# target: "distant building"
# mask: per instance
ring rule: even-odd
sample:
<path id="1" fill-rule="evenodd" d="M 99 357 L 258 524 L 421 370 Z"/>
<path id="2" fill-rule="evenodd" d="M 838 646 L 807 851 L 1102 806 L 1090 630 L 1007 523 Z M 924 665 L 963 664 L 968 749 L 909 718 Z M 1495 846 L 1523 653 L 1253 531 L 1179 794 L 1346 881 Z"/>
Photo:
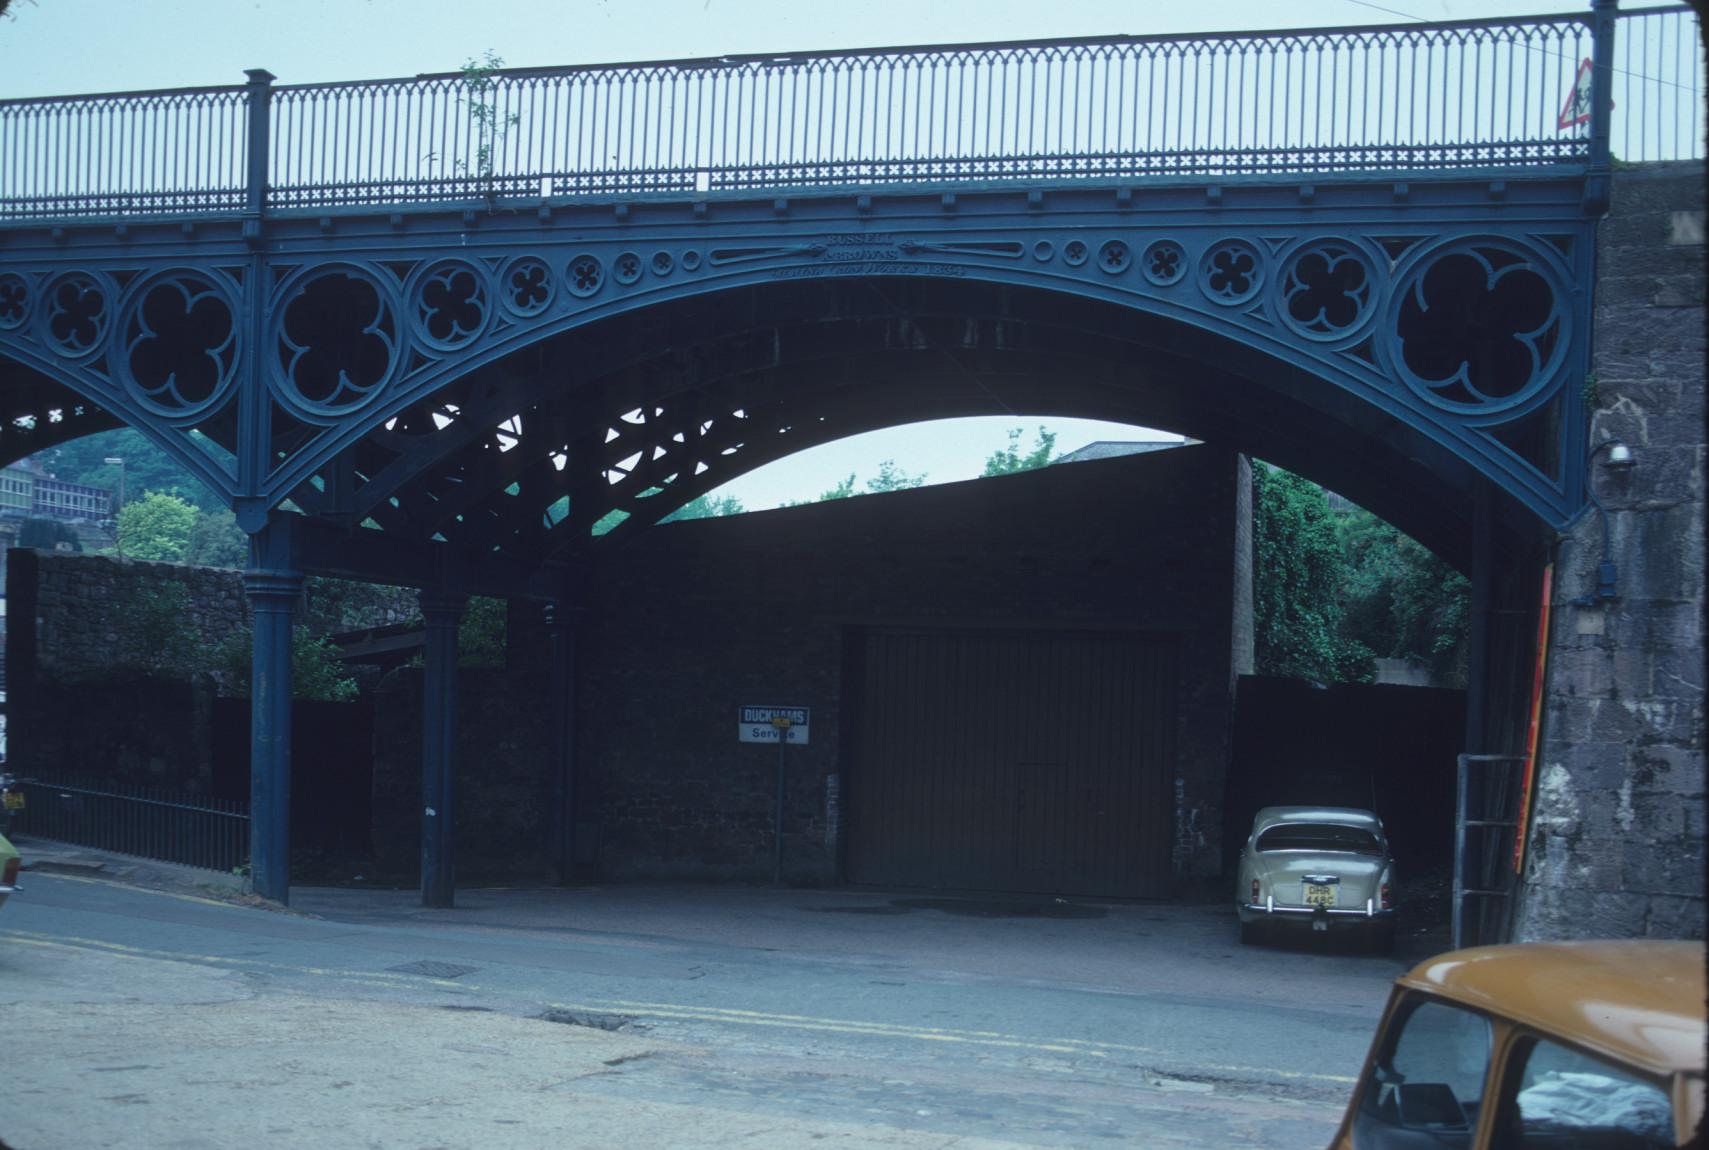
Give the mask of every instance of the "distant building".
<path id="1" fill-rule="evenodd" d="M 1095 441 L 1070 452 L 1065 453 L 1051 461 L 1052 465 L 1066 463 L 1105 459 L 1141 454 L 1197 444 L 1201 441 L 1190 439 L 1170 439 L 1166 440 Z"/>
<path id="2" fill-rule="evenodd" d="M 42 470 L 23 462 L 0 469 L 0 516 L 11 518 L 42 518 L 69 522 L 82 521 L 100 522 L 112 518 L 112 495 L 106 489 L 57 480 Z"/>

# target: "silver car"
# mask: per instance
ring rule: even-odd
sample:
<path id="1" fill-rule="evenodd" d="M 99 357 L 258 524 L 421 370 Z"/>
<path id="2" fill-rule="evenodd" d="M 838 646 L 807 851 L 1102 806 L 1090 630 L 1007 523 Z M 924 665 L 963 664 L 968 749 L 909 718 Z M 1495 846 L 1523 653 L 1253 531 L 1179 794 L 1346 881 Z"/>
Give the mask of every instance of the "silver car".
<path id="1" fill-rule="evenodd" d="M 1242 943 L 1256 943 L 1269 928 L 1321 931 L 1360 931 L 1375 949 L 1392 950 L 1394 938 L 1393 868 L 1387 839 L 1380 819 L 1371 811 L 1352 808 L 1296 806 L 1277 806 L 1260 809 L 1240 857 L 1235 895 Z"/>

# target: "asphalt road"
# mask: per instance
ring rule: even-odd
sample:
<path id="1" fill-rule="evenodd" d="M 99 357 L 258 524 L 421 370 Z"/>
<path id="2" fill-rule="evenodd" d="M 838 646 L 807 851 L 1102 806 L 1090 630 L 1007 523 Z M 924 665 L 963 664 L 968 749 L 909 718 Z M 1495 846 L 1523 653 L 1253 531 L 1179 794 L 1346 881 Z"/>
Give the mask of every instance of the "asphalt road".
<path id="1" fill-rule="evenodd" d="M 1234 1146 L 1297 1148 L 1326 1146 L 1394 975 L 1432 943 L 1381 958 L 1326 945 L 1255 949 L 1238 946 L 1231 909 L 1215 905 L 1069 903 L 857 891 L 652 886 L 460 892 L 456 911 L 423 911 L 412 891 L 297 890 L 289 913 L 67 875 L 34 874 L 0 913 L 0 993 L 7 1049 L 0 1134 L 13 1148 L 355 1146 L 943 1147 Z"/>

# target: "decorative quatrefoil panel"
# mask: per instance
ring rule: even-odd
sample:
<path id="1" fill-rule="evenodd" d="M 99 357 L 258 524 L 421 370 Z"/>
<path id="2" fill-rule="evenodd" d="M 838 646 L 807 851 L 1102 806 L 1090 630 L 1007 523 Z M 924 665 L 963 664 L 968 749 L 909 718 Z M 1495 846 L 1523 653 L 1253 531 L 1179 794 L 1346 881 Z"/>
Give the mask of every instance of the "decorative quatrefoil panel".
<path id="1" fill-rule="evenodd" d="M 1142 257 L 1141 265 L 1145 279 L 1157 286 L 1170 286 L 1180 281 L 1186 274 L 1188 263 L 1185 251 L 1181 244 L 1173 240 L 1164 239 L 1152 242 L 1146 249 Z"/>
<path id="2" fill-rule="evenodd" d="M 1205 253 L 1199 265 L 1199 285 L 1202 292 L 1215 303 L 1232 306 L 1244 303 L 1256 295 L 1263 284 L 1264 260 L 1258 249 L 1246 240 L 1228 239 L 1214 244 Z"/>
<path id="3" fill-rule="evenodd" d="M 386 287 L 359 268 L 321 268 L 290 286 L 286 303 L 275 322 L 275 348 L 279 397 L 293 412 L 312 421 L 333 418 L 364 406 L 380 392 L 398 368 L 400 340 L 396 302 Z"/>
<path id="4" fill-rule="evenodd" d="M 29 314 L 30 297 L 28 283 L 23 277 L 13 273 L 0 274 L 0 331 L 17 329 L 23 325 Z"/>
<path id="5" fill-rule="evenodd" d="M 573 257 L 567 267 L 567 287 L 571 294 L 579 298 L 587 298 L 598 292 L 604 282 L 605 275 L 604 266 L 596 256 L 586 253 Z"/>
<path id="6" fill-rule="evenodd" d="M 1376 296 L 1376 272 L 1364 254 L 1352 244 L 1336 240 L 1323 240 L 1304 245 L 1289 257 L 1283 267 L 1277 288 L 1280 298 L 1278 310 L 1284 322 L 1299 335 L 1314 341 L 1336 340 L 1356 333 L 1371 318 Z"/>
<path id="7" fill-rule="evenodd" d="M 1413 265 L 1398 285 L 1391 307 L 1396 338 L 1396 371 L 1415 392 L 1440 408 L 1463 413 L 1494 414 L 1520 405 L 1551 382 L 1565 356 L 1569 339 L 1565 296 L 1545 261 L 1507 241 L 1490 240 L 1461 245 L 1433 253 Z"/>
<path id="8" fill-rule="evenodd" d="M 82 272 L 69 272 L 57 276 L 49 282 L 44 292 L 38 320 L 38 334 L 42 341 L 56 353 L 69 359 L 79 359 L 91 355 L 102 345 L 109 327 L 116 293 L 105 278 Z"/>
<path id="9" fill-rule="evenodd" d="M 469 343 L 481 333 L 490 318 L 491 295 L 486 274 L 481 268 L 462 260 L 451 259 L 436 262 L 412 279 L 408 294 L 417 319 L 416 331 L 422 342 L 438 350 L 454 350 Z"/>
<path id="10" fill-rule="evenodd" d="M 517 317 L 528 318 L 541 314 L 550 306 L 556 290 L 556 281 L 549 264 L 536 256 L 524 256 L 513 260 L 506 266 L 501 276 L 500 297 L 505 308 Z"/>
<path id="11" fill-rule="evenodd" d="M 131 288 L 123 309 L 121 352 L 113 357 L 117 375 L 139 404 L 170 420 L 193 419 L 223 403 L 236 377 L 239 354 L 237 309 L 229 295 L 203 272 L 176 270 L 154 276 Z"/>

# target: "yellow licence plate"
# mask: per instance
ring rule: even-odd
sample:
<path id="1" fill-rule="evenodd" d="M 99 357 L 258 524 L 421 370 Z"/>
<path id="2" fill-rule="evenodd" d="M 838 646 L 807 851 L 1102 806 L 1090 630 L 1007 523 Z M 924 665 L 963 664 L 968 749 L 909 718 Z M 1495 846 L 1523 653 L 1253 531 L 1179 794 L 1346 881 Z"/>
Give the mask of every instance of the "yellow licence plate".
<path id="1" fill-rule="evenodd" d="M 1336 893 L 1337 887 L 1333 884 L 1322 884 L 1308 883 L 1303 885 L 1303 901 L 1305 905 L 1312 906 L 1334 907 L 1336 903 Z"/>

